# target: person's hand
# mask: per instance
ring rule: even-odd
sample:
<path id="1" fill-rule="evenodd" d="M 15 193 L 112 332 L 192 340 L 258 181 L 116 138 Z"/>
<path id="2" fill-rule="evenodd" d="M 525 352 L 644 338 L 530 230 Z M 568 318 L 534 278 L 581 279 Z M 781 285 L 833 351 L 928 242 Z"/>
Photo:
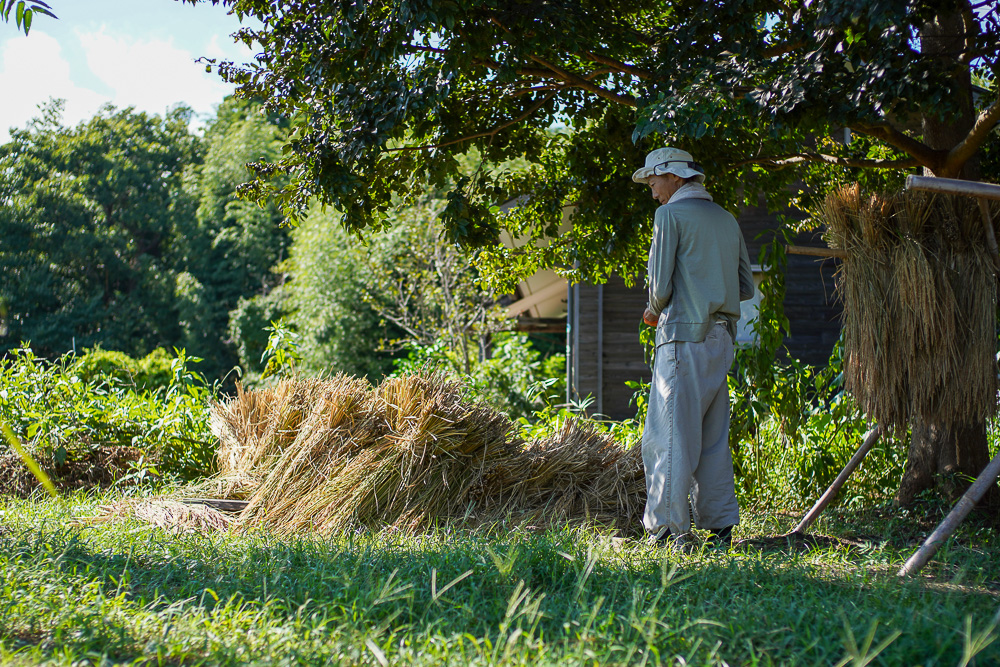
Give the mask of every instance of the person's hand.
<path id="1" fill-rule="evenodd" d="M 655 328 L 658 323 L 658 315 L 656 314 L 647 307 L 643 314 L 643 322 L 648 325 Z"/>

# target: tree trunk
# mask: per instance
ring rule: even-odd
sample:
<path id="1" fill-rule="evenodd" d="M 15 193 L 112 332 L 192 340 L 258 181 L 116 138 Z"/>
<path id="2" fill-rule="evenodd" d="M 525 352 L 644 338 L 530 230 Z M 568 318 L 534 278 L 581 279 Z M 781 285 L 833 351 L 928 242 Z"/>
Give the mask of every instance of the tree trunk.
<path id="1" fill-rule="evenodd" d="M 949 500 L 956 500 L 968 487 L 970 478 L 975 478 L 990 461 L 985 422 L 956 426 L 925 422 L 917 416 L 911 428 L 911 438 L 906 468 L 895 501 L 900 506 L 910 506 L 922 492 L 933 489 Z M 955 73 L 955 96 L 953 101 L 958 107 L 957 111 L 943 118 L 930 115 L 923 117 L 922 128 L 924 141 L 932 148 L 947 152 L 962 141 L 974 123 L 971 78 L 968 68 L 957 61 L 956 56 L 963 51 L 966 27 L 957 3 L 950 11 L 945 11 L 923 26 L 920 39 L 923 52 L 937 55 L 942 70 Z M 979 178 L 978 159 L 974 158 L 958 168 L 927 175 L 974 180 Z M 994 501 L 997 495 L 995 487 L 985 498 Z"/>
<path id="2" fill-rule="evenodd" d="M 912 505 L 919 495 L 928 490 L 935 490 L 937 495 L 953 501 L 964 493 L 972 478 L 976 477 L 988 463 L 990 459 L 985 423 L 981 422 L 970 426 L 954 427 L 915 422 L 912 427 L 907 464 L 895 502 L 902 507 Z M 993 494 L 987 494 L 985 500 L 992 500 Z"/>
<path id="3" fill-rule="evenodd" d="M 922 117 L 922 131 L 924 141 L 929 147 L 946 153 L 963 141 L 974 125 L 975 119 L 971 73 L 968 66 L 958 61 L 957 57 L 965 48 L 965 23 L 957 5 L 950 11 L 944 11 L 922 27 L 920 39 L 921 49 L 924 53 L 936 56 L 940 71 L 953 73 L 954 88 L 951 103 L 957 108 L 939 116 L 932 114 Z M 961 165 L 953 165 L 947 169 L 943 169 L 944 155 L 942 155 L 942 164 L 931 173 L 925 168 L 925 174 L 941 177 L 979 180 L 979 159 L 974 158 Z"/>

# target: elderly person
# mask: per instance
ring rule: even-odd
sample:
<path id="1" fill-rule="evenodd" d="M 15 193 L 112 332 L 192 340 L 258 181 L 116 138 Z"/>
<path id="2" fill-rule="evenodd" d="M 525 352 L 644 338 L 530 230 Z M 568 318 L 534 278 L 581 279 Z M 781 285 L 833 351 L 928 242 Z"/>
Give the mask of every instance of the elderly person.
<path id="1" fill-rule="evenodd" d="M 690 541 L 691 510 L 698 527 L 710 531 L 713 541 L 730 544 L 732 529 L 739 521 L 739 508 L 735 494 L 732 458 L 728 444 L 729 418 L 728 371 L 733 361 L 736 326 L 741 314 L 740 301 L 753 297 L 754 285 L 744 239 L 735 217 L 714 202 L 704 186 L 705 173 L 689 153 L 675 148 L 660 148 L 649 153 L 642 168 L 633 173 L 634 182 L 647 184 L 659 206 L 656 212 L 648 264 L 649 303 L 643 320 L 656 327 L 653 377 L 642 446 L 648 500 L 642 522 L 652 541 L 680 546 Z"/>

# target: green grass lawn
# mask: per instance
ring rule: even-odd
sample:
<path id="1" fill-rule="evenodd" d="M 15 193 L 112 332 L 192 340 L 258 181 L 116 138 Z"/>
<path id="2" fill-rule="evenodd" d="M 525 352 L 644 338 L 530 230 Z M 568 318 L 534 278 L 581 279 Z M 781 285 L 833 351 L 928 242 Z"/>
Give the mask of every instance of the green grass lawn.
<path id="1" fill-rule="evenodd" d="M 170 534 L 132 520 L 87 529 L 69 526 L 72 516 L 91 513 L 113 496 L 78 495 L 60 503 L 44 498 L 26 501 L 0 500 L 0 661 L 4 664 L 427 664 L 930 665 L 1000 665 L 1000 543 L 994 531 L 969 523 L 915 580 L 899 580 L 894 573 L 913 549 L 915 517 L 873 512 L 861 517 L 831 512 L 815 530 L 860 542 L 860 546 L 819 548 L 805 552 L 769 546 L 679 555 L 635 541 L 614 540 L 596 530 L 579 528 L 539 533 L 500 526 L 492 531 L 465 532 L 442 528 L 425 536 L 362 532 L 326 538 L 279 539 L 268 534 Z M 785 532 L 796 517 L 746 512 L 737 538 Z"/>

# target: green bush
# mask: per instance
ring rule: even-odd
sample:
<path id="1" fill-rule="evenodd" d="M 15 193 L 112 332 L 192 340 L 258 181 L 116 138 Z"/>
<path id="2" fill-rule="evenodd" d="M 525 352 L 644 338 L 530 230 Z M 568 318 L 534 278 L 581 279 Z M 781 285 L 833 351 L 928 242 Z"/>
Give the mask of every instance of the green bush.
<path id="1" fill-rule="evenodd" d="M 80 459 L 99 447 L 132 446 L 148 452 L 146 459 L 155 465 L 155 472 L 164 477 L 191 479 L 215 472 L 215 443 L 208 426 L 208 403 L 215 391 L 206 385 L 204 378 L 190 369 L 190 364 L 199 360 L 187 357 L 182 349 L 174 359 L 168 359 L 171 379 L 161 391 L 138 390 L 134 384 L 121 382 L 114 374 L 116 356 L 97 355 L 86 368 L 90 369 L 105 368 L 110 372 L 94 371 L 89 380 L 78 369 L 79 361 L 68 355 L 52 363 L 36 357 L 31 348 L 19 348 L 0 358 L 0 415 L 37 459 L 59 463 Z M 153 376 L 162 371 L 162 355 L 155 354 L 137 363 L 139 372 Z"/>
<path id="2" fill-rule="evenodd" d="M 133 387 L 137 390 L 154 391 L 168 387 L 173 379 L 172 360 L 164 348 L 157 348 L 139 360 L 119 351 L 105 350 L 98 346 L 87 350 L 73 365 L 73 369 L 85 383 L 99 382 L 103 379 L 110 379 L 124 386 Z"/>
<path id="3" fill-rule="evenodd" d="M 447 348 L 442 342 L 426 347 L 411 345 L 408 357 L 397 361 L 394 375 L 416 372 L 423 368 L 432 368 L 460 378 L 466 384 L 470 397 L 484 402 L 514 419 L 528 419 L 537 411 L 562 402 L 565 397 L 565 356 L 553 355 L 543 360 L 539 351 L 535 349 L 525 334 L 514 332 L 499 332 L 493 335 L 490 353 L 487 358 L 471 360 L 468 373 L 464 359 L 458 350 Z"/>

